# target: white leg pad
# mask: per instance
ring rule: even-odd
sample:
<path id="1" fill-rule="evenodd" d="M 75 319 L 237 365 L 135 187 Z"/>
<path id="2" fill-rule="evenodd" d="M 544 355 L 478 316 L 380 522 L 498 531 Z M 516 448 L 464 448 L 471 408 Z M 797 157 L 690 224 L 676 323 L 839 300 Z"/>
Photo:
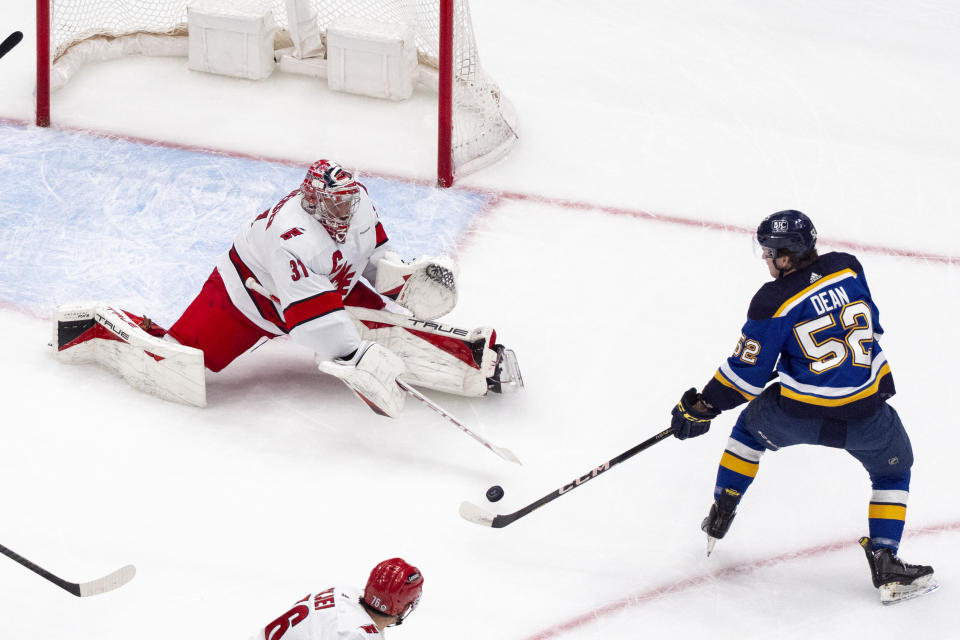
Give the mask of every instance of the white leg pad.
<path id="1" fill-rule="evenodd" d="M 96 363 L 120 375 L 133 387 L 168 400 L 199 407 L 206 407 L 205 376 L 203 351 L 152 336 L 145 332 L 120 309 L 101 303 L 94 302 L 63 305 L 57 308 L 54 319 L 52 344 L 57 361 L 71 364 Z"/>
<path id="2" fill-rule="evenodd" d="M 481 328 L 468 330 L 432 321 L 425 321 L 414 317 L 378 310 L 348 306 L 347 310 L 354 319 L 362 338 L 384 345 L 404 361 L 407 370 L 400 379 L 412 385 L 468 397 L 484 396 L 488 390 L 487 378 L 494 375 L 498 355 L 492 348 L 493 328 Z"/>

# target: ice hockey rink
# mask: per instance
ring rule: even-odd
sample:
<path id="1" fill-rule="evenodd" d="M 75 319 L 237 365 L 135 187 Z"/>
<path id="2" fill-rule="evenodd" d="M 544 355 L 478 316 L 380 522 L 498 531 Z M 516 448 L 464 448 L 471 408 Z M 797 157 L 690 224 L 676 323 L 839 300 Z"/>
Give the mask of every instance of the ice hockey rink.
<path id="1" fill-rule="evenodd" d="M 960 507 L 955 488 L 960 437 L 954 356 L 960 313 L 960 12 L 953 2 L 877 0 L 596 0 L 474 0 L 472 11 L 481 61 L 517 108 L 520 139 L 508 157 L 442 191 L 435 189 L 435 94 L 423 89 L 401 104 L 333 93 L 319 80 L 277 73 L 260 83 L 188 71 L 185 59 L 133 57 L 86 66 L 52 98 L 52 130 L 33 128 L 34 5 L 12 0 L 0 8 L 0 38 L 19 28 L 26 39 L 0 61 L 0 430 L 0 542 L 69 581 L 89 580 L 132 562 L 138 575 L 121 590 L 79 599 L 0 557 L 0 637 L 22 639 L 143 640 L 248 638 L 306 594 L 337 584 L 362 584 L 372 565 L 401 555 L 425 574 L 423 603 L 391 639 L 580 640 L 605 638 L 960 639 Z M 391 238 L 410 256 L 446 249 L 461 263 L 460 304 L 446 321 L 467 326 L 491 325 L 517 354 L 527 386 L 523 394 L 466 399 L 426 392 L 477 432 L 518 454 L 523 466 L 507 464 L 415 401 L 394 422 L 373 414 L 293 343 L 277 339 L 207 378 L 208 408 L 184 407 L 137 392 L 103 369 L 58 364 L 49 347 L 51 310 L 62 302 L 99 298 L 169 323 L 180 314 L 240 225 L 298 185 L 305 167 L 321 156 L 335 159 L 364 176 Z M 718 460 L 738 411 L 724 413 L 706 436 L 683 442 L 670 438 L 504 529 L 480 528 L 457 515 L 463 499 L 503 514 L 532 502 L 669 426 L 669 410 L 686 388 L 703 385 L 736 344 L 751 295 L 770 276 L 751 248 L 750 232 L 764 215 L 791 207 L 807 212 L 819 228 L 821 250 L 853 251 L 866 269 L 886 334 L 882 341 L 897 383 L 896 407 L 911 436 L 916 457 L 901 558 L 934 566 L 942 588 L 926 598 L 881 607 L 857 539 L 867 533 L 868 477 L 843 450 L 804 446 L 768 453 L 729 533 L 708 559 L 700 523 L 709 508 Z M 491 484 L 504 486 L 505 498 L 493 505 L 483 495 Z"/>

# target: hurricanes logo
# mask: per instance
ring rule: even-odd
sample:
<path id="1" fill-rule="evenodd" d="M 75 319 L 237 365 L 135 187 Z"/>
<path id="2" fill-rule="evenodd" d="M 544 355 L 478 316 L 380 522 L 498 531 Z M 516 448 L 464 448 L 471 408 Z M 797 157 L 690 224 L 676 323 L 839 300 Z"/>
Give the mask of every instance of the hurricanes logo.
<path id="1" fill-rule="evenodd" d="M 332 266 L 329 278 L 332 284 L 337 287 L 341 297 L 346 297 L 349 291 L 352 280 L 356 274 L 351 265 L 343 260 L 342 251 L 336 250 L 332 257 Z"/>

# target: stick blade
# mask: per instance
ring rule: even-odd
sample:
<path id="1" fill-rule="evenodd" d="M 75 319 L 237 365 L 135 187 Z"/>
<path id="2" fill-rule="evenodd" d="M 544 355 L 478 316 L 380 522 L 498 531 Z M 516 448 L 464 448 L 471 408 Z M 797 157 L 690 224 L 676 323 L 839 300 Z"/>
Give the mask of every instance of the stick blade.
<path id="1" fill-rule="evenodd" d="M 500 457 L 505 460 L 522 466 L 522 463 L 516 455 L 510 450 L 504 447 L 500 447 L 491 445 L 491 449 Z"/>
<path id="2" fill-rule="evenodd" d="M 465 501 L 460 504 L 459 514 L 466 520 L 481 526 L 492 527 L 495 516 L 468 501 Z"/>
<path id="3" fill-rule="evenodd" d="M 114 590 L 126 584 L 132 580 L 136 574 L 136 569 L 134 565 L 127 565 L 99 579 L 79 584 L 79 596 L 84 597 L 96 595 Z"/>

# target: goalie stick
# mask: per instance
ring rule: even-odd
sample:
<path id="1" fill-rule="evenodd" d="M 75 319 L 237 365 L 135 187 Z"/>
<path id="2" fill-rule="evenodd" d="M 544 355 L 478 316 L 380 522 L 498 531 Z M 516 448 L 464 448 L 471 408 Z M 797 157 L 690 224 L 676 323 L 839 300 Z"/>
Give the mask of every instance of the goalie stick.
<path id="1" fill-rule="evenodd" d="M 506 448 L 496 446 L 491 443 L 468 428 L 462 423 L 448 412 L 432 401 L 408 384 L 397 379 L 397 384 L 410 395 L 426 405 L 453 424 L 462 431 L 506 461 L 518 464 L 522 464 L 513 452 Z"/>
<path id="2" fill-rule="evenodd" d="M 461 502 L 459 512 L 464 519 L 479 525 L 495 528 L 502 528 L 523 517 L 546 504 L 562 496 L 615 466 L 673 434 L 672 428 L 668 428 L 632 448 L 605 462 L 596 468 L 564 485 L 534 502 L 510 514 L 495 515 L 488 512 L 468 501 Z"/>
<path id="3" fill-rule="evenodd" d="M 23 33 L 19 31 L 15 31 L 0 43 L 0 59 L 11 50 L 23 39 Z"/>
<path id="4" fill-rule="evenodd" d="M 0 552 L 49 581 L 78 597 L 84 597 L 96 595 L 119 588 L 132 580 L 137 570 L 133 565 L 127 565 L 105 576 L 91 581 L 80 583 L 69 582 L 53 574 L 13 551 L 0 544 Z"/>

